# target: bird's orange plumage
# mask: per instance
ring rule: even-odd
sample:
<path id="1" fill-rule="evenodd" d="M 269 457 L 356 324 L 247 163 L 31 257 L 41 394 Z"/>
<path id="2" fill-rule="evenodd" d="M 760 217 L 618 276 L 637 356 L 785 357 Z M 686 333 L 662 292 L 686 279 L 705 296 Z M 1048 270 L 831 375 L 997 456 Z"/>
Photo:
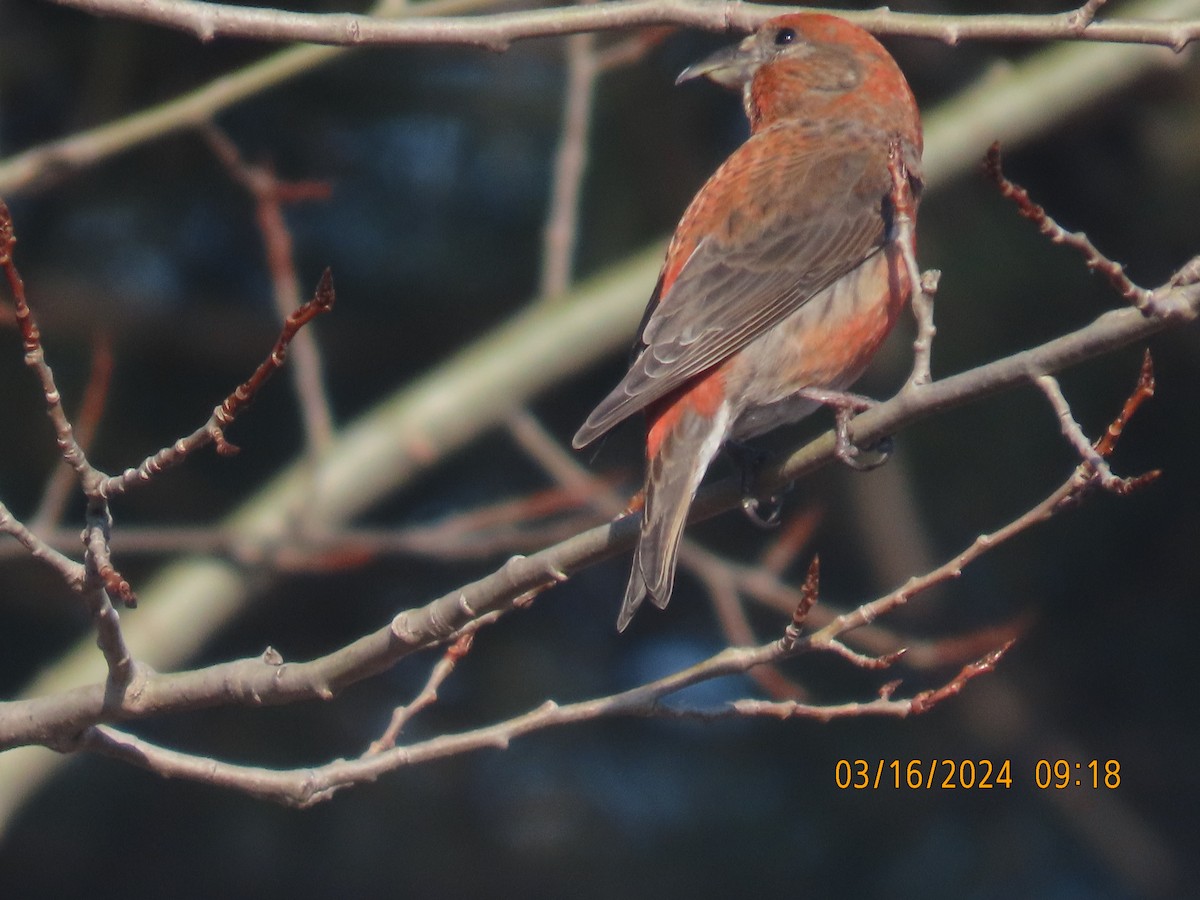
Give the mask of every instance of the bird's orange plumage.
<path id="1" fill-rule="evenodd" d="M 664 607 L 671 593 L 678 544 L 692 498 L 712 458 L 727 439 L 744 439 L 809 414 L 818 404 L 796 394 L 804 389 L 843 390 L 860 375 L 909 299 L 911 287 L 892 232 L 890 152 L 897 144 L 916 195 L 920 185 L 921 128 L 915 99 L 894 60 L 869 33 L 833 15 L 801 13 L 775 17 L 740 44 L 689 69 L 680 79 L 702 74 L 742 92 L 752 135 L 711 177 L 686 210 L 673 237 L 640 334 L 640 351 L 623 380 L 589 417 L 574 439 L 580 447 L 640 410 L 648 413 L 647 468 L 642 529 L 618 625 L 622 629 L 645 597 Z"/>

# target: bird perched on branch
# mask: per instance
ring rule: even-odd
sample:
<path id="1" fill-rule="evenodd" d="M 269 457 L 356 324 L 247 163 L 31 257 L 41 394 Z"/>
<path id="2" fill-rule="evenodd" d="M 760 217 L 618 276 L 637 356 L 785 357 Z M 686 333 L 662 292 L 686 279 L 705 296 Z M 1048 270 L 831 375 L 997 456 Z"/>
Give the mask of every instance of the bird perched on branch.
<path id="1" fill-rule="evenodd" d="M 866 31 L 832 15 L 800 13 L 775 17 L 746 39 L 684 70 L 677 84 L 701 76 L 742 92 L 752 134 L 700 189 L 679 222 L 641 326 L 636 358 L 620 384 L 600 403 L 574 437 L 574 447 L 583 447 L 640 410 L 648 417 L 644 503 L 639 539 L 617 626 L 622 631 L 646 596 L 661 609 L 671 597 L 678 546 L 693 497 L 711 461 L 726 441 L 741 441 L 806 416 L 823 403 L 837 407 L 845 389 L 860 376 L 910 298 L 912 288 L 895 227 L 896 183 L 888 161 L 898 154 L 914 208 L 919 191 L 922 136 L 917 104 L 903 74 L 887 51 Z M 841 446 L 848 462 L 854 451 Z"/>

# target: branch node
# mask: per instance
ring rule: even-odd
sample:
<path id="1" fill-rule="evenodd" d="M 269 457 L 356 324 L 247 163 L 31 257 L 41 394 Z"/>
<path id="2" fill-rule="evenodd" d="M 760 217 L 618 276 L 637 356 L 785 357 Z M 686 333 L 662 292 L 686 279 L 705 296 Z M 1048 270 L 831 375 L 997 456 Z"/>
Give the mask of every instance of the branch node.
<path id="1" fill-rule="evenodd" d="M 1100 8 L 1105 4 L 1106 0 L 1086 0 L 1086 2 L 1078 8 L 1065 14 L 1064 18 L 1068 28 L 1076 35 L 1082 35 L 1095 19 Z"/>

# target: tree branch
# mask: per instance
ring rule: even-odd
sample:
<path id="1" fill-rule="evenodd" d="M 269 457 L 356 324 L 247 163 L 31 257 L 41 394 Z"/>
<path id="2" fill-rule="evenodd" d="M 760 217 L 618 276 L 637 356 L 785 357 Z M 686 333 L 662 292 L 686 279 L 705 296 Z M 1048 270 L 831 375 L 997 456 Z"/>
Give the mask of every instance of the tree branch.
<path id="1" fill-rule="evenodd" d="M 432 17 L 399 21 L 346 13 L 300 13 L 187 0 L 51 0 L 56 3 L 95 15 L 118 17 L 183 31 L 205 42 L 220 38 L 307 42 L 330 45 L 461 44 L 503 52 L 516 40 L 660 25 L 688 26 L 715 31 L 749 31 L 782 12 L 804 8 L 748 3 L 714 3 L 709 0 L 621 0 L 585 5 L 489 14 L 462 19 Z M 1158 21 L 1138 19 L 1094 20 L 1097 3 L 1088 2 L 1078 9 L 1058 14 L 1036 15 L 1009 14 L 958 16 L 893 12 L 883 8 L 871 11 L 830 10 L 878 34 L 930 38 L 954 45 L 966 40 L 1076 40 L 1154 44 L 1180 51 L 1200 36 L 1200 20 Z"/>
<path id="2" fill-rule="evenodd" d="M 95 723 L 143 717 L 164 709 L 188 709 L 226 703 L 256 705 L 282 703 L 310 697 L 330 698 L 347 685 L 383 671 L 410 653 L 455 638 L 478 617 L 511 609 L 588 566 L 632 546 L 637 530 L 637 513 L 580 534 L 528 557 L 513 557 L 496 572 L 444 595 L 423 607 L 402 611 L 386 626 L 333 653 L 308 662 L 284 665 L 276 654 L 163 677 L 141 670 L 120 703 L 112 703 L 101 684 L 44 698 L 0 704 L 0 748 L 35 742 L 51 742 Z M 959 375 L 906 390 L 861 415 L 854 423 L 857 440 L 875 441 L 933 413 L 1058 370 L 1143 338 L 1179 319 L 1147 317 L 1131 308 L 1110 312 L 1076 332 Z M 1061 488 L 1025 515 L 995 533 L 982 536 L 952 560 L 889 595 L 836 618 L 795 646 L 814 648 L 875 619 L 932 585 L 956 576 L 966 564 L 1001 541 L 1053 514 L 1091 482 L 1096 473 L 1085 463 Z M 836 458 L 835 435 L 829 431 L 759 476 L 754 489 L 765 494 Z M 692 522 L 738 506 L 742 493 L 741 478 L 730 478 L 702 492 L 693 507 Z M 1172 302 L 1200 311 L 1200 282 L 1174 286 Z M 771 661 L 764 657 L 746 666 Z"/>

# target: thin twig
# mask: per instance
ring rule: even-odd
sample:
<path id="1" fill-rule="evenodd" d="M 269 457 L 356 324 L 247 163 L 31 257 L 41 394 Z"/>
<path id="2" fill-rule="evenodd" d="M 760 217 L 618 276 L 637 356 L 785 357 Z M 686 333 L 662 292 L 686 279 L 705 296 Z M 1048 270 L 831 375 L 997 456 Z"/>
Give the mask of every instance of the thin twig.
<path id="1" fill-rule="evenodd" d="M 905 167 L 902 142 L 897 137 L 889 148 L 888 168 L 892 180 L 891 203 L 893 217 L 891 249 L 899 253 L 911 294 L 911 305 L 917 328 L 913 346 L 914 356 L 912 372 L 907 383 L 908 388 L 919 387 L 931 381 L 931 357 L 933 340 L 936 334 L 934 319 L 934 303 L 940 272 L 934 269 L 922 275 L 915 257 L 915 235 L 914 231 L 916 198 L 910 176 Z"/>
<path id="2" fill-rule="evenodd" d="M 544 302 L 559 299 L 565 294 L 571 282 L 579 225 L 579 210 L 583 179 L 587 168 L 593 104 L 598 73 L 594 33 L 572 35 L 566 42 L 567 74 L 559 141 L 555 157 L 549 212 L 544 232 L 542 273 L 539 294 Z"/>
<path id="3" fill-rule="evenodd" d="M 113 368 L 112 341 L 108 331 L 101 331 L 94 342 L 90 375 L 74 423 L 76 439 L 85 452 L 90 448 L 102 417 L 109 390 Z M 77 483 L 74 471 L 64 464 L 56 467 L 43 491 L 42 498 L 37 509 L 29 521 L 29 527 L 40 534 L 50 529 L 59 521 Z"/>
<path id="4" fill-rule="evenodd" d="M 1008 179 L 1003 173 L 999 141 L 990 146 L 986 158 L 986 170 L 1000 191 L 1001 195 L 1015 204 L 1020 215 L 1032 221 L 1051 242 L 1071 247 L 1082 255 L 1088 268 L 1105 275 L 1116 291 L 1136 308 L 1147 313 L 1158 310 L 1151 310 L 1152 292 L 1137 285 L 1125 274 L 1124 267 L 1101 253 L 1083 231 L 1069 232 L 1061 226 L 1039 205 L 1032 200 L 1027 190 Z"/>
<path id="5" fill-rule="evenodd" d="M 179 777 L 228 788 L 291 806 L 308 807 L 331 798 L 338 791 L 357 784 L 370 782 L 391 771 L 484 748 L 506 749 L 514 740 L 532 732 L 611 717 L 643 716 L 678 719 L 713 720 L 735 717 L 770 716 L 776 718 L 804 717 L 825 720 L 848 717 L 904 716 L 926 712 L 937 703 L 960 692 L 969 680 L 994 668 L 1007 646 L 964 668 L 945 685 L 901 700 L 886 695 L 865 703 L 813 705 L 790 701 L 741 700 L 718 707 L 667 707 L 661 701 L 687 687 L 717 677 L 739 674 L 783 656 L 779 641 L 757 647 L 729 648 L 680 672 L 616 695 L 563 705 L 548 701 L 532 711 L 499 723 L 458 734 L 444 735 L 362 756 L 294 770 L 275 770 L 227 763 L 168 749 L 103 724 L 85 728 L 76 738 L 60 745 L 60 749 L 88 750 L 110 756 L 168 777 Z"/>
<path id="6" fill-rule="evenodd" d="M 217 406 L 207 422 L 189 435 L 176 441 L 119 475 L 105 478 L 97 489 L 105 497 L 115 496 L 150 480 L 162 470 L 179 464 L 196 451 L 212 443 L 221 455 L 235 455 L 239 449 L 225 438 L 225 430 L 250 403 L 267 380 L 284 364 L 288 346 L 299 330 L 314 318 L 332 309 L 335 296 L 331 273 L 327 269 L 320 280 L 312 298 L 287 318 L 271 352 L 246 382 L 239 386 Z"/>
<path id="7" fill-rule="evenodd" d="M 432 670 L 425 684 L 413 701 L 394 710 L 388 726 L 380 737 L 371 743 L 364 756 L 371 756 L 395 747 L 397 738 L 405 726 L 416 714 L 436 702 L 438 697 L 437 691 L 454 670 L 460 660 L 470 652 L 475 636 L 475 628 L 464 633 L 452 644 L 448 647 Z"/>
<path id="8" fill-rule="evenodd" d="M 83 589 L 87 576 L 84 566 L 55 549 L 25 525 L 11 513 L 7 506 L 0 502 L 0 533 L 8 534 L 17 540 L 30 556 L 52 567 L 62 578 L 69 588 L 77 592 Z M 78 541 L 77 533 L 74 537 L 74 544 Z"/>
<path id="9" fill-rule="evenodd" d="M 1130 395 L 1117 418 L 1109 425 L 1105 433 L 1095 444 L 1095 450 L 1102 457 L 1110 456 L 1121 436 L 1125 426 L 1144 402 L 1153 397 L 1156 387 L 1153 363 L 1150 351 L 1146 350 L 1143 355 L 1143 360 L 1134 392 Z"/>
<path id="10" fill-rule="evenodd" d="M 63 408 L 61 394 L 57 386 L 52 369 L 46 361 L 40 330 L 27 300 L 24 284 L 13 258 L 16 236 L 11 214 L 6 204 L 0 198 L 0 265 L 3 269 L 10 288 L 17 324 L 23 340 L 25 363 L 39 381 L 45 402 L 46 412 L 54 429 L 60 454 L 75 473 L 85 492 L 93 492 L 96 482 L 104 476 L 90 464 L 83 449 L 76 439 L 73 427 Z"/>
<path id="11" fill-rule="evenodd" d="M 960 693 L 970 680 L 992 671 L 1012 645 L 1011 641 L 975 661 L 965 665 L 954 678 L 937 688 L 924 691 L 909 698 L 897 699 L 891 695 L 896 683 L 888 684 L 873 701 L 828 705 L 813 705 L 788 701 L 738 700 L 732 705 L 738 714 L 746 716 L 763 716 L 782 719 L 803 718 L 827 721 L 837 718 L 871 716 L 892 716 L 901 718 L 927 712 L 940 702 Z"/>
<path id="12" fill-rule="evenodd" d="M 996 531 L 980 535 L 965 549 L 948 561 L 923 575 L 910 578 L 902 587 L 881 598 L 838 617 L 808 637 L 808 641 L 815 645 L 828 642 L 848 630 L 866 624 L 906 603 L 914 596 L 937 584 L 958 578 L 965 567 L 992 548 L 1034 525 L 1050 518 L 1063 509 L 1079 500 L 1096 479 L 1096 471 L 1089 461 L 1079 466 L 1064 483 L 1033 508 Z M 1131 479 L 1117 479 L 1112 483 L 1101 482 L 1102 486 L 1122 495 L 1147 484 L 1158 477 L 1158 471 L 1153 471 Z M 1123 423 L 1126 411 L 1136 397 L 1142 395 L 1142 378 L 1116 420 Z"/>
<path id="13" fill-rule="evenodd" d="M 1091 467 L 1105 489 L 1115 489 L 1122 479 L 1113 474 L 1106 461 L 1083 432 L 1082 428 L 1074 418 L 1069 404 L 1056 378 L 1048 375 L 1042 375 L 1033 380 L 1049 401 L 1058 419 L 1062 433 L 1086 464 Z"/>
<path id="14" fill-rule="evenodd" d="M 300 308 L 300 294 L 294 259 L 292 238 L 283 215 L 283 204 L 329 199 L 331 188 L 326 182 L 308 181 L 291 182 L 279 179 L 269 167 L 249 165 L 242 157 L 236 145 L 224 132 L 212 125 L 204 129 L 205 136 L 214 153 L 234 179 L 245 188 L 255 201 L 257 223 L 263 239 L 277 313 L 281 322 L 285 322 Z M 324 369 L 318 345 L 311 331 L 303 330 L 296 334 L 291 349 L 294 355 L 291 373 L 310 453 L 316 456 L 326 451 L 333 440 L 333 419 L 322 373 Z"/>
<path id="15" fill-rule="evenodd" d="M 110 538 L 112 519 L 107 500 L 101 497 L 89 497 L 85 528 L 83 532 L 84 563 L 91 580 L 103 587 L 110 595 L 119 598 L 127 608 L 137 607 L 137 598 L 130 584 L 114 566 L 111 556 Z"/>
<path id="16" fill-rule="evenodd" d="M 53 372 L 46 359 L 40 330 L 27 299 L 24 284 L 13 257 L 16 240 L 15 229 L 8 206 L 0 199 L 0 265 L 4 270 L 10 289 L 18 327 L 23 339 L 26 365 L 33 371 L 41 386 L 46 411 L 56 435 L 59 452 L 74 474 L 88 500 L 87 525 L 84 531 L 84 578 L 81 583 L 72 578 L 67 579 L 90 604 L 93 615 L 99 626 L 104 628 L 101 641 L 112 674 L 114 664 L 123 666 L 126 656 L 115 614 L 108 616 L 104 609 L 109 599 L 96 597 L 95 586 L 110 591 L 128 606 L 136 605 L 136 598 L 129 584 L 113 566 L 107 542 L 111 516 L 102 488 L 104 474 L 90 463 L 65 411 Z M 38 557 L 65 569 L 56 557 L 43 552 Z M 21 534 L 9 527 L 10 533 Z"/>

